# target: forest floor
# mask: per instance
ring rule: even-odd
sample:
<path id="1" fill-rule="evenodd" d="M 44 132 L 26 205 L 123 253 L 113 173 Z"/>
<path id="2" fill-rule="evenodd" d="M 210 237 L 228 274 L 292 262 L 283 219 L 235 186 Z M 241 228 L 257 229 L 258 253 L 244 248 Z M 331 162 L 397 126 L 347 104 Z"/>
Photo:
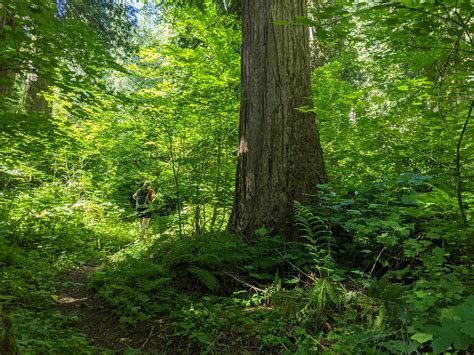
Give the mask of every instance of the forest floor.
<path id="1" fill-rule="evenodd" d="M 97 261 L 89 261 L 78 268 L 62 276 L 62 286 L 59 291 L 58 300 L 58 309 L 66 315 L 74 315 L 78 317 L 76 324 L 77 329 L 86 335 L 89 342 L 95 346 L 117 353 L 124 353 L 129 349 L 135 349 L 145 353 L 169 353 L 169 349 L 166 349 L 166 322 L 162 319 L 142 323 L 134 327 L 124 327 L 112 312 L 107 304 L 95 297 L 94 293 L 88 286 L 91 276 L 100 266 Z"/>

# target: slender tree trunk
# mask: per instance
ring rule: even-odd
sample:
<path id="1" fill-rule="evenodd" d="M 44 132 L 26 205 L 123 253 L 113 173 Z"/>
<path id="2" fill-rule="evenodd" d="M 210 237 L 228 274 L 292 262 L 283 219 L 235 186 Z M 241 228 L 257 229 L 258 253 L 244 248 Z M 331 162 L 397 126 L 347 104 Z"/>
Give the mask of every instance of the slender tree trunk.
<path id="1" fill-rule="evenodd" d="M 53 112 L 52 111 L 48 104 L 47 100 L 42 96 L 41 92 L 47 90 L 48 82 L 43 78 L 34 73 L 29 73 L 26 80 L 25 96 L 26 96 L 25 104 L 26 110 L 49 115 Z"/>
<path id="2" fill-rule="evenodd" d="M 307 16 L 306 0 L 242 0 L 243 29 L 242 62 L 242 84 L 239 140 L 235 198 L 233 211 L 229 224 L 230 228 L 242 234 L 246 240 L 250 240 L 256 228 L 266 227 L 270 233 L 284 234 L 288 238 L 294 238 L 297 233 L 293 224 L 293 200 L 308 203 L 314 199 L 308 195 L 314 192 L 315 184 L 327 181 L 314 112 L 303 112 L 297 108 L 311 108 L 310 60 L 308 30 L 306 26 L 293 22 L 300 16 Z"/>
<path id="3" fill-rule="evenodd" d="M 42 93 L 48 91 L 49 81 L 39 69 L 32 66 L 32 71 L 29 72 L 26 77 L 25 90 L 25 108 L 27 112 L 34 112 L 51 116 L 52 111 Z M 54 1 L 49 1 L 47 8 L 53 13 L 57 13 L 57 8 Z M 32 36 L 32 45 L 35 46 L 35 42 L 38 40 L 36 36 Z M 36 56 L 38 49 L 35 47 L 33 50 Z"/>
<path id="4" fill-rule="evenodd" d="M 3 100 L 6 98 L 11 98 L 15 93 L 13 88 L 16 78 L 17 74 L 12 68 L 8 68 L 12 65 L 9 61 L 5 63 L 6 58 L 0 56 L 0 102 L 4 107 Z M 6 38 L 6 34 L 4 33 L 4 29 L 6 25 L 10 26 L 13 30 L 17 29 L 12 17 L 5 14 L 4 16 L 0 16 L 0 46 Z"/>
<path id="5" fill-rule="evenodd" d="M 474 101 L 472 101 L 469 110 L 468 114 L 460 134 L 457 145 L 456 150 L 455 168 L 456 188 L 456 192 L 458 203 L 459 208 L 463 223 L 466 226 L 468 226 L 468 222 L 462 196 L 463 188 L 461 170 L 461 149 L 462 141 L 471 117 L 472 111 L 474 107 Z"/>
<path id="6" fill-rule="evenodd" d="M 203 168 L 201 163 L 199 169 L 197 173 L 197 177 L 195 194 L 195 201 L 194 220 L 193 224 L 194 234 L 198 235 L 202 234 L 202 227 L 203 225 L 205 230 L 205 223 L 202 223 L 201 218 L 202 220 L 202 209 L 205 205 L 204 201 L 202 201 L 201 196 L 201 181 Z M 204 215 L 205 217 L 205 212 Z"/>
<path id="7" fill-rule="evenodd" d="M 175 186 L 176 191 L 177 205 L 178 218 L 179 232 L 179 236 L 182 237 L 183 228 L 182 217 L 181 212 L 182 214 L 181 201 L 180 185 L 179 176 L 179 168 L 176 164 L 176 159 L 174 149 L 174 144 L 171 129 L 167 128 L 168 141 L 172 168 Z"/>
<path id="8" fill-rule="evenodd" d="M 48 81 L 42 77 L 32 68 L 32 72 L 26 73 L 24 72 L 25 68 L 11 68 L 12 63 L 3 61 L 9 58 L 0 58 L 0 103 L 6 98 L 12 99 L 15 95 L 14 84 L 18 76 L 26 78 L 24 84 L 23 101 L 20 97 L 19 103 L 22 104 L 21 110 L 32 111 L 49 115 L 51 114 L 51 110 L 49 107 L 47 102 L 41 94 L 42 91 L 46 91 L 48 88 Z M 0 43 L 5 40 L 6 36 L 4 32 L 5 24 L 11 27 L 12 31 L 16 31 L 17 26 L 12 16 L 0 16 Z M 55 10 L 55 6 L 51 5 L 51 11 Z M 30 45 L 34 46 L 34 35 L 33 40 Z M 18 47 L 21 44 L 17 43 Z M 33 49 L 34 53 L 37 50 Z"/>
<path id="9" fill-rule="evenodd" d="M 13 98 L 15 95 L 14 85 L 17 75 L 14 71 L 10 70 L 5 70 L 0 68 L 0 102 L 2 102 L 6 99 L 9 98 Z M 4 105 L 3 103 L 2 106 Z"/>
<path id="10" fill-rule="evenodd" d="M 217 172 L 216 177 L 214 181 L 215 182 L 214 187 L 214 194 L 213 211 L 210 223 L 209 231 L 214 232 L 215 223 L 216 223 L 219 212 L 218 203 L 219 198 L 218 198 L 222 180 L 221 177 L 222 142 L 222 139 L 219 134 L 217 141 L 217 155 L 216 166 Z"/>

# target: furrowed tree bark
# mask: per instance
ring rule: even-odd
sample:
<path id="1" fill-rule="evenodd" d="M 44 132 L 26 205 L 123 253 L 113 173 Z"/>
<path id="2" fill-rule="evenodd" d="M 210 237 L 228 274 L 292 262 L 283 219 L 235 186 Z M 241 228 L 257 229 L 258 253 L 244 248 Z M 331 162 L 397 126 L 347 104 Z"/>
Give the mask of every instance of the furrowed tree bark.
<path id="1" fill-rule="evenodd" d="M 295 22 L 298 17 L 307 15 L 306 0 L 242 0 L 242 55 L 240 127 L 234 208 L 229 223 L 229 228 L 239 233 L 248 241 L 252 239 L 255 229 L 265 226 L 271 234 L 282 234 L 291 239 L 298 235 L 293 223 L 293 200 L 308 204 L 315 198 L 307 194 L 313 193 L 317 183 L 323 183 L 327 181 L 320 142 L 314 113 L 299 111 L 301 107 L 311 108 L 310 58 L 308 28 Z"/>

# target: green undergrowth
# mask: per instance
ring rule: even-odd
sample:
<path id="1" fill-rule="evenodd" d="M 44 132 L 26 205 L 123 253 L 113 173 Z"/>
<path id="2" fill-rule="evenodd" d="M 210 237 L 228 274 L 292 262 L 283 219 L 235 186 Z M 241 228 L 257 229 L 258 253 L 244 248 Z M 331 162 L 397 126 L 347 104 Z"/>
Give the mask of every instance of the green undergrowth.
<path id="1" fill-rule="evenodd" d="M 301 340 L 311 335 L 303 324 L 321 318 L 314 325 L 317 330 L 323 329 L 325 316 L 316 316 L 307 309 L 312 302 L 319 302 L 321 312 L 328 305 L 336 307 L 331 293 L 336 291 L 332 281 L 320 284 L 318 289 L 312 288 L 310 279 L 293 268 L 311 270 L 311 256 L 303 243 L 290 243 L 279 237 L 270 237 L 260 230 L 260 235 L 253 245 L 244 244 L 237 236 L 229 234 L 211 234 L 173 239 L 159 238 L 147 246 L 138 244 L 113 256 L 93 277 L 91 285 L 101 297 L 109 302 L 123 323 L 130 324 L 157 318 L 166 318 L 171 326 L 169 338 L 174 347 L 182 346 L 184 351 L 220 351 L 227 352 L 237 349 L 251 352 L 318 348 L 317 341 Z M 318 290 L 324 292 L 323 300 L 319 299 Z M 188 340 L 182 343 L 183 338 Z"/>
<path id="2" fill-rule="evenodd" d="M 55 304 L 62 276 L 91 260 L 101 262 L 101 267 L 93 275 L 89 285 L 117 317 L 124 327 L 133 331 L 136 324 L 161 320 L 167 348 L 188 353 L 352 353 L 356 354 L 432 352 L 437 353 L 454 353 L 473 350 L 474 298 L 473 266 L 471 261 L 473 228 L 461 224 L 456 198 L 434 184 L 433 178 L 407 174 L 396 179 L 365 184 L 352 191 L 341 192 L 328 185 L 319 186 L 318 206 L 306 206 L 295 203 L 295 220 L 302 238 L 292 242 L 280 236 L 270 236 L 265 228 L 257 229 L 252 244 L 244 243 L 238 236 L 223 232 L 180 236 L 172 230 L 156 234 L 154 229 L 150 230 L 148 241 L 133 241 L 131 220 L 123 219 L 123 210 L 91 200 L 73 208 L 73 198 L 53 196 L 52 189 L 21 195 L 14 201 L 14 208 L 3 210 L 0 256 L 2 270 L 1 301 L 13 322 L 18 344 L 23 354 L 107 353 L 87 343 L 85 336 L 74 328 L 77 317 L 60 315 Z M 155 218 L 153 227 L 160 228 Z"/>
<path id="3" fill-rule="evenodd" d="M 15 192 L 1 195 L 0 204 L 10 207 L 2 210 L 0 241 L 0 266 L 2 273 L 0 284 L 0 302 L 12 320 L 14 333 L 21 354 L 96 354 L 98 349 L 88 344 L 84 334 L 79 333 L 74 325 L 78 317 L 62 315 L 57 307 L 57 297 L 63 283 L 63 276 L 90 260 L 98 261 L 120 249 L 132 239 L 128 236 L 129 223 L 120 223 L 118 211 L 110 211 L 106 214 L 102 205 L 92 201 L 75 205 L 74 195 L 64 193 L 55 186 L 47 186 L 31 191 Z"/>
<path id="4" fill-rule="evenodd" d="M 238 237 L 228 234 L 213 234 L 175 239 L 158 239 L 148 246 L 138 244 L 113 256 L 93 278 L 91 285 L 112 307 L 123 323 L 130 324 L 161 318 L 166 318 L 170 325 L 169 346 L 181 346 L 183 351 L 222 352 L 236 351 L 263 352 L 271 351 L 276 352 L 315 351 L 330 349 L 331 343 L 326 338 L 337 318 L 350 311 L 351 317 L 345 318 L 346 326 L 351 325 L 356 329 L 360 328 L 359 324 L 375 324 L 377 303 L 358 288 L 350 279 L 342 283 L 344 270 L 335 270 L 328 254 L 311 243 L 289 242 L 279 237 L 269 237 L 264 230 L 259 230 L 259 236 L 253 245 L 244 244 Z M 316 257 L 322 257 L 322 261 L 314 262 Z"/>
<path id="5" fill-rule="evenodd" d="M 83 262 L 90 257 L 97 254 L 77 256 L 68 261 L 64 256 L 58 255 L 56 261 L 50 250 L 46 251 L 38 250 L 31 250 L 23 253 L 17 252 L 23 259 L 21 265 L 15 264 L 4 267 L 1 284 L 2 291 L 1 300 L 13 323 L 14 331 L 18 346 L 22 354 L 59 354 L 66 353 L 93 354 L 98 350 L 87 344 L 86 337 L 75 329 L 74 324 L 77 318 L 61 314 L 57 309 L 56 300 L 61 284 L 61 275 L 71 270 L 76 263 Z"/>
<path id="6" fill-rule="evenodd" d="M 430 177 L 407 175 L 393 181 L 383 181 L 363 186 L 357 191 L 341 194 L 326 185 L 320 187 L 319 205 L 311 207 L 295 204 L 295 218 L 302 235 L 299 242 L 289 242 L 278 236 L 269 236 L 264 228 L 259 229 L 252 244 L 248 245 L 235 235 L 222 233 L 177 237 L 158 237 L 147 243 L 136 243 L 112 256 L 92 278 L 91 287 L 108 303 L 124 325 L 131 326 L 140 322 L 167 319 L 169 347 L 193 352 L 216 353 L 233 351 L 291 353 L 323 352 L 332 353 L 370 353 L 455 352 L 468 350 L 473 342 L 473 265 L 466 252 L 472 248 L 472 228 L 460 225 L 455 199 L 430 183 Z"/>

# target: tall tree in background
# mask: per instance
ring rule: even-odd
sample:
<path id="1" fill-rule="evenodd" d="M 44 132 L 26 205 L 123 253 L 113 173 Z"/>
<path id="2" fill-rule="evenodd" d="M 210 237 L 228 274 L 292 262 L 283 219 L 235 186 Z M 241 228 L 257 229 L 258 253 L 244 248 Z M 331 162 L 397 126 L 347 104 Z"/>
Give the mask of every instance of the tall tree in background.
<path id="1" fill-rule="evenodd" d="M 1 0 L 0 13 L 0 147 L 0 184 L 20 181 L 19 176 L 24 172 L 30 182 L 33 176 L 51 172 L 51 158 L 58 153 L 57 139 L 61 136 L 70 133 L 69 125 L 63 124 L 56 114 L 52 114 L 49 102 L 54 102 L 55 111 L 61 106 L 68 111 L 67 119 L 74 120 L 87 118 L 91 114 L 84 111 L 84 102 L 97 109 L 104 100 L 100 100 L 106 91 L 104 84 L 104 72 L 111 70 L 124 70 L 118 63 L 110 47 L 115 47 L 112 34 L 116 30 L 131 29 L 134 22 L 132 8 L 128 9 L 124 16 L 122 7 L 112 13 L 108 8 L 103 12 L 112 14 L 119 13 L 123 15 L 115 17 L 111 15 L 101 22 L 109 30 L 105 36 L 86 21 L 91 16 L 85 12 L 68 13 L 69 17 L 59 15 L 58 2 L 39 0 Z M 109 44 L 107 49 L 105 43 Z"/>
<path id="2" fill-rule="evenodd" d="M 240 132 L 239 137 L 235 199 L 233 212 L 229 224 L 230 228 L 242 234 L 247 240 L 251 239 L 256 228 L 265 227 L 271 233 L 279 233 L 289 237 L 294 237 L 296 233 L 293 223 L 293 201 L 310 202 L 316 184 L 327 181 L 314 113 L 306 109 L 312 107 L 311 98 L 309 38 L 307 27 L 296 21 L 307 15 L 306 0 L 243 0 L 241 4 L 242 18 L 242 52 Z"/>
<path id="3" fill-rule="evenodd" d="M 4 68 L 5 64 L 0 61 L 0 105 L 3 106 L 4 99 L 12 95 L 13 91 L 12 87 L 12 83 L 15 79 L 15 72 L 9 68 Z M 5 11 L 2 13 L 0 13 L 0 43 L 4 42 L 6 36 L 4 32 L 6 26 L 13 30 L 16 26 L 10 15 Z"/>

